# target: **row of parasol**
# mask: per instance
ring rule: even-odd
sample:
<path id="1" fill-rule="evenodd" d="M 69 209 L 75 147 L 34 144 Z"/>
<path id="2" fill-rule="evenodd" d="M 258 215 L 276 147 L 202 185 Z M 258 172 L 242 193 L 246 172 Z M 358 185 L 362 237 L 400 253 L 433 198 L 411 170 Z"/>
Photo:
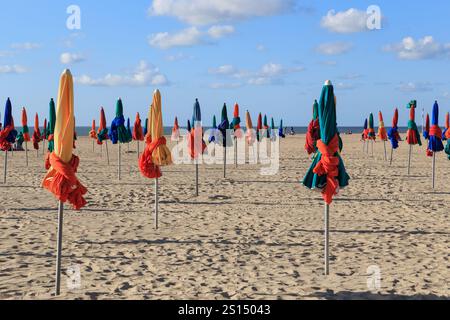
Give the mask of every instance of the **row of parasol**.
<path id="1" fill-rule="evenodd" d="M 436 154 L 445 150 L 450 161 L 450 115 L 447 111 L 445 122 L 445 127 L 443 131 L 439 125 L 439 106 L 436 100 L 432 108 L 431 123 L 429 114 L 426 115 L 426 119 L 423 128 L 423 137 L 427 142 L 426 155 L 432 158 L 432 188 L 435 189 Z M 363 150 L 368 154 L 369 142 L 371 142 L 372 148 L 372 157 L 373 155 L 373 147 L 374 143 L 378 137 L 384 144 L 384 157 L 387 162 L 386 145 L 387 140 L 391 142 L 391 152 L 390 163 L 392 166 L 394 150 L 399 149 L 399 144 L 402 140 L 400 136 L 398 125 L 399 117 L 399 111 L 395 108 L 391 129 L 387 132 L 385 127 L 382 113 L 379 111 L 379 118 L 378 135 L 375 134 L 374 123 L 374 117 L 372 112 L 365 121 L 364 126 L 364 130 L 362 134 Z M 411 172 L 412 153 L 413 146 L 417 145 L 422 146 L 422 139 L 416 121 L 417 100 L 412 100 L 407 105 L 409 112 L 409 118 L 406 136 L 406 141 L 409 147 L 407 172 L 409 176 Z M 443 141 L 447 141 L 447 146 L 444 147 Z"/>

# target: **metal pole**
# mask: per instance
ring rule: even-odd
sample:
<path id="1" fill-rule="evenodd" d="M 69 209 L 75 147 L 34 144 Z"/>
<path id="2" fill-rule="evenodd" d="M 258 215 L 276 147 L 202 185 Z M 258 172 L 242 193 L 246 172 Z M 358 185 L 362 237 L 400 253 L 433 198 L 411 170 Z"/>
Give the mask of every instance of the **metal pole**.
<path id="1" fill-rule="evenodd" d="M 120 182 L 121 178 L 121 144 L 119 141 L 118 146 L 118 179 Z"/>
<path id="2" fill-rule="evenodd" d="M 5 153 L 4 162 L 4 172 L 3 183 L 6 184 L 7 170 L 7 162 L 8 152 L 6 149 Z"/>
<path id="3" fill-rule="evenodd" d="M 435 188 L 435 174 L 436 158 L 436 154 L 434 151 L 433 155 L 432 168 L 432 187 L 434 191 Z"/>
<path id="4" fill-rule="evenodd" d="M 159 178 L 155 179 L 155 215 L 154 220 L 155 218 L 155 228 L 157 231 L 159 226 L 158 223 L 159 203 Z"/>
<path id="5" fill-rule="evenodd" d="M 392 147 L 391 149 L 391 153 L 390 162 L 390 166 L 392 166 L 393 158 L 393 153 L 394 149 Z"/>
<path id="6" fill-rule="evenodd" d="M 197 161 L 196 166 L 196 197 L 200 196 L 199 195 L 199 165 Z"/>
<path id="7" fill-rule="evenodd" d="M 107 157 L 107 161 L 109 167 L 110 163 L 109 153 L 107 140 L 106 139 L 105 144 Z"/>
<path id="8" fill-rule="evenodd" d="M 235 167 L 237 170 L 238 166 L 238 153 L 237 155 L 238 150 L 237 141 L 237 137 L 234 138 L 235 142 Z"/>
<path id="9" fill-rule="evenodd" d="M 55 295 L 58 296 L 60 295 L 61 281 L 61 256 L 62 252 L 63 230 L 63 211 L 64 207 L 62 201 L 58 201 L 58 225 L 57 246 L 57 250 L 56 271 L 56 278 Z"/>
<path id="10" fill-rule="evenodd" d="M 227 159 L 226 153 L 226 149 L 228 148 L 224 147 L 224 180 L 226 177 L 226 157 Z"/>
<path id="11" fill-rule="evenodd" d="M 329 212 L 330 206 L 327 204 L 325 204 L 325 275 L 329 275 L 329 217 Z"/>
<path id="12" fill-rule="evenodd" d="M 27 142 L 26 140 L 25 145 L 26 160 L 26 165 L 28 168 L 29 163 L 28 158 L 28 147 Z"/>
<path id="13" fill-rule="evenodd" d="M 408 164 L 408 177 L 410 174 L 411 163 L 412 149 L 412 145 L 410 145 L 409 153 Z"/>
<path id="14" fill-rule="evenodd" d="M 93 139 L 92 144 L 92 152 L 95 153 L 95 142 Z"/>
<path id="15" fill-rule="evenodd" d="M 374 140 L 371 140 L 371 157 L 374 157 Z"/>
<path id="16" fill-rule="evenodd" d="M 137 141 L 137 154 L 138 160 L 140 157 L 140 144 L 138 139 Z"/>
<path id="17" fill-rule="evenodd" d="M 384 151 L 385 161 L 387 161 L 387 154 L 386 141 L 384 141 Z"/>

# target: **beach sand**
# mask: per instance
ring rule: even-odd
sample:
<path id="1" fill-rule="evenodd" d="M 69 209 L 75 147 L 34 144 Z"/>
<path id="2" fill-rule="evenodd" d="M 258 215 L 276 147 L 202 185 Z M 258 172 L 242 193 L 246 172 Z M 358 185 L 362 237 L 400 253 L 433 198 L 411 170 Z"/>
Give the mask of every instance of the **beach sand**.
<path id="1" fill-rule="evenodd" d="M 64 225 L 62 299 L 425 299 L 450 298 L 450 226 L 449 211 L 450 191 L 447 184 L 450 162 L 442 152 L 437 156 L 437 192 L 431 191 L 431 159 L 425 156 L 425 147 L 414 147 L 411 177 L 406 176 L 408 147 L 403 141 L 399 150 L 395 152 L 393 166 L 384 161 L 383 143 L 375 143 L 375 158 L 363 153 L 359 135 L 343 136 L 345 145 L 343 156 L 351 181 L 350 187 L 342 191 L 331 207 L 331 276 L 323 276 L 323 202 L 320 194 L 305 189 L 300 183 L 311 162 L 303 149 L 305 136 L 289 137 L 281 142 L 281 170 L 276 176 L 260 176 L 260 166 L 228 166 L 228 178 L 224 179 L 221 165 L 200 167 L 200 197 L 194 197 L 194 165 L 183 165 L 164 168 L 164 175 L 160 181 L 160 229 L 155 232 L 153 220 L 153 181 L 144 179 L 138 171 L 134 142 L 128 155 L 124 146 L 122 182 L 116 180 L 116 147 L 110 146 L 111 165 L 107 167 L 105 155 L 101 159 L 99 147 L 95 146 L 96 153 L 92 154 L 92 139 L 78 138 L 76 154 L 82 159 L 78 177 L 89 190 L 87 207 L 78 213 L 66 206 Z M 39 187 L 45 173 L 42 153 L 37 157 L 35 151 L 29 151 L 30 166 L 26 169 L 23 152 L 10 155 L 7 185 L 0 185 L 2 200 L 0 204 L 0 299 L 51 299 L 54 290 L 57 213 L 57 202 L 51 194 Z M 79 268 L 81 282 L 77 287 L 67 286 L 66 268 Z M 381 275 L 380 288 L 368 288 L 370 265 L 379 268 Z M 0 169 L 3 174 L 3 152 L 0 156 Z"/>

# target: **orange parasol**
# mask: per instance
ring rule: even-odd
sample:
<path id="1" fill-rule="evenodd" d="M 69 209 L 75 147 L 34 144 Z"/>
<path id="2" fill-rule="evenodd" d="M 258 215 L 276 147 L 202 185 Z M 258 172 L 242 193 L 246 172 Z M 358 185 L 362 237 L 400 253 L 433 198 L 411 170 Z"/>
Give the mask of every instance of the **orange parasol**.
<path id="1" fill-rule="evenodd" d="M 139 160 L 139 167 L 142 174 L 144 176 L 151 179 L 155 179 L 155 226 L 158 230 L 159 191 L 159 183 L 158 179 L 162 176 L 160 166 L 167 166 L 172 164 L 172 158 L 171 153 L 166 144 L 166 139 L 164 136 L 162 116 L 161 95 L 159 90 L 155 90 L 153 97 L 153 102 L 149 112 L 149 131 L 146 137 L 146 147 L 142 155 Z"/>
<path id="2" fill-rule="evenodd" d="M 63 214 L 63 204 L 68 201 L 77 211 L 86 205 L 86 201 L 83 197 L 88 191 L 79 181 L 76 176 L 79 163 L 79 158 L 73 154 L 73 146 L 75 122 L 74 115 L 73 76 L 67 68 L 61 75 L 58 94 L 57 107 L 57 112 L 54 136 L 54 150 L 50 155 L 49 160 L 51 166 L 42 183 L 42 187 L 53 193 L 59 201 L 58 216 L 57 270 L 56 277 L 56 295 L 60 295 L 60 284 L 62 240 Z"/>

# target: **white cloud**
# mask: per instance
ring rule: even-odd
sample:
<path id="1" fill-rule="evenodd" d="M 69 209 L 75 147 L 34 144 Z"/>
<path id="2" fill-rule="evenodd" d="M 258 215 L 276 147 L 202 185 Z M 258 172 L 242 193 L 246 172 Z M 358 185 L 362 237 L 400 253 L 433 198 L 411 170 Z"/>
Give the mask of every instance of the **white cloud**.
<path id="1" fill-rule="evenodd" d="M 317 52 L 324 55 L 338 55 L 346 53 L 350 51 L 353 47 L 354 46 L 350 43 L 346 42 L 335 42 L 331 43 L 326 43 L 319 45 L 316 49 Z"/>
<path id="2" fill-rule="evenodd" d="M 216 75 L 224 76 L 236 79 L 244 79 L 248 85 L 267 85 L 281 83 L 285 75 L 301 72 L 305 70 L 304 67 L 297 66 L 293 67 L 284 67 L 283 65 L 275 63 L 269 63 L 262 66 L 258 71 L 254 72 L 247 70 L 241 70 L 231 65 L 225 65 L 215 68 L 209 69 L 209 73 Z"/>
<path id="3" fill-rule="evenodd" d="M 210 74 L 221 75 L 231 75 L 236 73 L 237 71 L 237 70 L 234 66 L 230 65 L 223 65 L 216 68 L 210 68 L 209 71 Z"/>
<path id="4" fill-rule="evenodd" d="M 166 60 L 171 62 L 185 60 L 194 58 L 192 56 L 184 54 L 185 53 L 176 53 L 178 54 L 170 55 L 166 56 L 165 58 Z"/>
<path id="5" fill-rule="evenodd" d="M 423 38 L 416 40 L 411 37 L 406 37 L 399 43 L 385 46 L 384 50 L 390 52 L 396 53 L 397 57 L 402 60 L 419 60 L 441 58 L 450 58 L 450 43 L 443 44 L 436 42 L 432 36 L 427 36 Z"/>
<path id="6" fill-rule="evenodd" d="M 407 82 L 409 83 L 404 83 L 400 84 L 397 88 L 399 91 L 407 93 L 418 92 L 426 92 L 431 91 L 433 90 L 432 85 L 431 83 L 427 82 L 416 82 L 418 83 L 411 82 Z"/>
<path id="7" fill-rule="evenodd" d="M 221 26 L 222 25 L 215 25 L 217 26 L 212 26 L 208 31 L 208 35 L 215 39 L 218 39 L 230 34 L 232 34 L 235 32 L 235 28 L 234 27 L 229 25 L 225 25 Z"/>
<path id="8" fill-rule="evenodd" d="M 27 68 L 24 67 L 20 65 L 0 65 L 0 74 L 20 74 L 25 73 L 28 71 Z"/>
<path id="9" fill-rule="evenodd" d="M 26 43 L 15 43 L 11 45 L 11 48 L 19 50 L 30 50 L 37 49 L 41 47 L 41 44 L 28 42 L 24 42 Z"/>
<path id="10" fill-rule="evenodd" d="M 233 26 L 224 25 L 226 26 L 217 25 L 209 28 L 207 31 L 203 31 L 196 27 L 190 27 L 175 33 L 163 32 L 151 35 L 149 38 L 149 43 L 152 47 L 156 47 L 162 49 L 169 49 L 175 47 L 190 47 L 203 44 L 212 44 L 216 40 L 230 34 L 234 33 L 235 30 Z"/>
<path id="11" fill-rule="evenodd" d="M 203 33 L 195 27 L 191 27 L 178 32 L 173 34 L 166 32 L 158 33 L 153 35 L 149 37 L 149 44 L 154 47 L 162 49 L 168 49 L 174 47 L 186 47 L 198 45 L 204 43 Z"/>
<path id="12" fill-rule="evenodd" d="M 355 86 L 351 84 L 340 82 L 335 84 L 335 88 L 341 90 L 351 90 L 355 89 Z"/>
<path id="13" fill-rule="evenodd" d="M 326 29 L 332 32 L 339 33 L 352 33 L 368 31 L 370 30 L 367 27 L 367 21 L 369 17 L 367 12 L 358 10 L 354 8 L 352 8 L 346 11 L 337 12 L 334 10 L 330 10 L 327 15 L 322 18 L 321 22 L 321 26 Z"/>
<path id="14" fill-rule="evenodd" d="M 352 80 L 359 79 L 363 77 L 363 75 L 356 73 L 351 73 L 347 74 L 340 76 L 341 79 L 348 80 Z"/>
<path id="15" fill-rule="evenodd" d="M 67 52 L 66 53 L 62 53 L 60 57 L 60 62 L 63 64 L 73 64 L 85 61 L 85 57 L 83 55 L 75 53 L 71 53 Z"/>
<path id="16" fill-rule="evenodd" d="M 295 4 L 295 0 L 202 0 L 154 0 L 149 10 L 149 15 L 160 16 L 171 16 L 191 25 L 208 25 L 215 24 L 227 21 L 231 21 L 242 20 L 254 17 L 271 16 L 288 12 L 294 9 Z"/>
<path id="17" fill-rule="evenodd" d="M 102 86 L 109 87 L 124 86 L 137 87 L 153 85 L 154 86 L 159 86 L 168 85 L 169 82 L 165 75 L 161 74 L 158 68 L 151 65 L 144 61 L 141 61 L 138 67 L 130 73 L 123 75 L 107 74 L 106 76 L 99 78 L 93 78 L 87 75 L 83 75 L 75 78 L 75 82 L 83 85 L 92 86 Z"/>

